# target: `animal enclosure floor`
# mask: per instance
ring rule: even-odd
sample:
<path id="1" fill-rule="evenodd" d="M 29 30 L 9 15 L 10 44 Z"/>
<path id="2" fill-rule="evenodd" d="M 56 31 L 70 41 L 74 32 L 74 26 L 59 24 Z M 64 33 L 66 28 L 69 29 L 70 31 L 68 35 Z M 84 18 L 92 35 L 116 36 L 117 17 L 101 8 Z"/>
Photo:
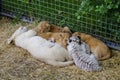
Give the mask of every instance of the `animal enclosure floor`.
<path id="1" fill-rule="evenodd" d="M 112 57 L 109 59 L 108 60 L 100 61 L 100 63 L 103 68 L 103 70 L 99 72 L 86 72 L 76 67 L 74 64 L 69 66 L 60 68 L 58 67 L 54 67 L 50 65 L 48 65 L 42 62 L 35 59 L 25 50 L 21 48 L 17 47 L 13 44 L 9 45 L 6 45 L 6 41 L 11 35 L 19 26 L 14 24 L 13 24 L 12 20 L 4 18 L 0 18 L 0 80 L 120 80 L 120 52 L 116 50 L 112 50 Z M 34 23 L 29 25 L 29 28 L 35 27 L 35 25 Z"/>

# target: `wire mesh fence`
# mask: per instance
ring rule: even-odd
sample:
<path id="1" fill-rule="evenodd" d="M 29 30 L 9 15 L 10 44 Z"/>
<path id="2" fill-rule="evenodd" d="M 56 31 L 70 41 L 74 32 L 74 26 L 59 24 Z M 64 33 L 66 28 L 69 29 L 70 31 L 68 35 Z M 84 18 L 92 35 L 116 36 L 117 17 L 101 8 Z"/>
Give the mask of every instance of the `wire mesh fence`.
<path id="1" fill-rule="evenodd" d="M 12 17 L 17 18 L 24 20 L 28 22 L 30 22 L 37 19 L 42 20 L 46 20 L 57 25 L 62 26 L 68 26 L 71 30 L 75 31 L 84 32 L 92 35 L 99 38 L 104 41 L 107 45 L 115 49 L 116 49 L 120 50 L 120 28 L 119 24 L 115 23 L 114 22 L 114 21 L 106 16 L 102 16 L 97 14 L 98 13 L 89 13 L 83 16 L 78 20 L 75 14 L 77 11 L 81 2 L 82 1 L 76 0 L 2 0 L 2 12 L 1 14 Z"/>

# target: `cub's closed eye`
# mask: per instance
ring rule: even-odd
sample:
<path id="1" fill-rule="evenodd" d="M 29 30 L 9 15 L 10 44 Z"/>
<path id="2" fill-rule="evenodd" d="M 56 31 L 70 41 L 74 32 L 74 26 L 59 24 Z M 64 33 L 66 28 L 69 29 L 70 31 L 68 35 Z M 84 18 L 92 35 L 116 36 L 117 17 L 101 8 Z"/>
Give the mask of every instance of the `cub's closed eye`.
<path id="1" fill-rule="evenodd" d="M 72 40 L 75 42 L 76 42 L 76 40 Z"/>
<path id="2" fill-rule="evenodd" d="M 70 42 L 72 42 L 71 38 L 69 41 Z"/>
<path id="3" fill-rule="evenodd" d="M 23 27 L 20 28 L 23 29 Z"/>

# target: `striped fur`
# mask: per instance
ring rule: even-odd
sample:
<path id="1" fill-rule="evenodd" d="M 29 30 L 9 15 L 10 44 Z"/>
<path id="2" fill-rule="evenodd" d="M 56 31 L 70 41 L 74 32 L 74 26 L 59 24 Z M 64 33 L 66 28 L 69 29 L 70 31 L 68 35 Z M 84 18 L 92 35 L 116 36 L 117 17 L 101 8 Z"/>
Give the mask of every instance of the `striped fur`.
<path id="1" fill-rule="evenodd" d="M 91 54 L 90 51 L 89 47 L 83 42 L 81 41 L 80 40 L 77 36 L 74 36 L 70 37 L 67 48 L 69 53 L 73 59 L 74 62 L 76 66 L 77 66 L 81 69 L 82 69 L 86 71 L 97 71 L 101 70 L 101 67 L 100 67 L 98 62 L 95 56 L 93 55 L 95 54 Z"/>

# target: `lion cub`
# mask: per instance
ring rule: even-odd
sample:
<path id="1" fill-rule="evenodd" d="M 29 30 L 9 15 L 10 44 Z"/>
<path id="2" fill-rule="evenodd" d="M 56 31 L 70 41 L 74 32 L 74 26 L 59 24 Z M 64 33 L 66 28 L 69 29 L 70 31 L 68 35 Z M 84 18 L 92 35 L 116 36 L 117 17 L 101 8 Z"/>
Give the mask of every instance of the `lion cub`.
<path id="1" fill-rule="evenodd" d="M 67 42 L 69 38 L 71 35 L 68 33 L 64 33 L 60 32 L 58 33 L 46 32 L 47 33 L 42 33 L 37 35 L 40 36 L 48 40 L 52 38 L 54 38 L 54 41 L 59 44 L 66 49 L 67 47 Z"/>
<path id="2" fill-rule="evenodd" d="M 106 43 L 104 43 L 98 39 L 97 39 L 90 35 L 84 33 L 76 32 L 72 34 L 75 36 L 80 36 L 82 41 L 84 41 L 90 48 L 92 53 L 95 54 L 95 55 L 98 60 L 104 60 L 110 58 L 110 53 L 111 53 L 108 47 L 106 47 L 108 46 L 104 44 Z"/>
<path id="3" fill-rule="evenodd" d="M 67 46 L 67 41 L 70 36 L 71 36 L 71 32 L 69 28 L 67 27 L 62 28 L 53 24 L 48 23 L 50 22 L 45 21 L 41 21 L 35 29 L 34 29 L 37 33 L 37 35 L 43 37 L 43 38 L 48 40 L 52 38 L 54 38 L 55 42 L 56 42 L 62 46 L 62 47 L 66 48 Z"/>
<path id="4" fill-rule="evenodd" d="M 67 33 L 71 33 L 70 29 L 67 27 L 66 26 L 62 28 L 62 27 L 52 24 L 48 23 L 50 22 L 45 21 L 41 21 L 35 29 L 36 32 L 37 30 L 38 34 L 48 32 L 55 32 L 53 33 L 58 32 L 56 33 L 60 32 Z"/>

